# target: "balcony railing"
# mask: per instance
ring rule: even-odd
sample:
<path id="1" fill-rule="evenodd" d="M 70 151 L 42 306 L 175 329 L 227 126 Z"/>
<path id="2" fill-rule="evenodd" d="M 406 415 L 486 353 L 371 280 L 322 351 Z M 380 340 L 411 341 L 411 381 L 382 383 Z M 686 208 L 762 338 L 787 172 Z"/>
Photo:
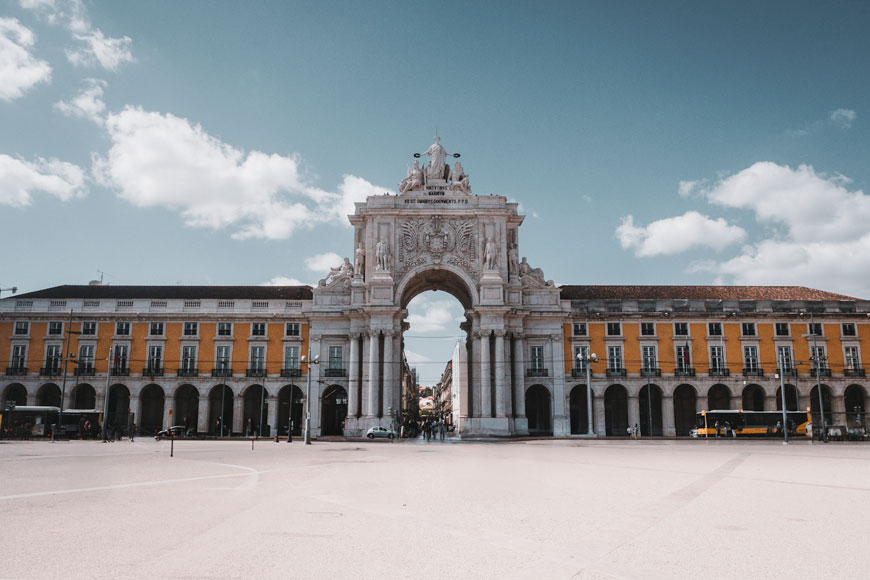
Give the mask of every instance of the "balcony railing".
<path id="1" fill-rule="evenodd" d="M 284 368 L 280 370 L 281 377 L 301 377 L 302 375 L 301 368 Z"/>
<path id="2" fill-rule="evenodd" d="M 544 368 L 528 368 L 526 374 L 527 377 L 548 377 L 548 369 Z"/>
<path id="3" fill-rule="evenodd" d="M 844 371 L 844 376 L 847 377 L 862 377 L 862 378 L 866 376 L 865 369 L 861 368 L 846 368 Z"/>
<path id="4" fill-rule="evenodd" d="M 810 373 L 812 377 L 820 376 L 823 377 L 832 377 L 831 368 L 820 368 L 822 369 L 811 368 Z"/>
<path id="5" fill-rule="evenodd" d="M 165 370 L 161 367 L 153 366 L 147 366 L 143 369 L 142 374 L 143 376 L 154 377 L 158 377 L 163 376 Z"/>
<path id="6" fill-rule="evenodd" d="M 743 367 L 743 376 L 763 377 L 764 375 L 763 369 L 759 367 L 752 368 L 750 367 Z"/>
<path id="7" fill-rule="evenodd" d="M 717 368 L 711 367 L 708 370 L 708 375 L 712 377 L 727 377 L 731 374 L 728 368 L 721 367 Z"/>
<path id="8" fill-rule="evenodd" d="M 677 377 L 696 377 L 696 372 L 693 367 L 684 367 L 680 368 L 675 368 L 674 375 Z"/>
<path id="9" fill-rule="evenodd" d="M 233 372 L 232 368 L 212 368 L 211 371 L 211 377 L 233 377 Z"/>
<path id="10" fill-rule="evenodd" d="M 11 376 L 22 376 L 27 374 L 29 368 L 22 366 L 13 366 L 6 368 L 6 375 Z"/>
<path id="11" fill-rule="evenodd" d="M 247 368 L 246 371 L 246 377 L 266 377 L 266 372 L 265 368 Z"/>
<path id="12" fill-rule="evenodd" d="M 125 367 L 113 367 L 111 370 L 111 376 L 129 376 L 130 372 L 129 367 L 123 366 Z"/>
<path id="13" fill-rule="evenodd" d="M 574 367 L 571 372 L 571 376 L 574 378 L 585 378 L 587 372 L 585 368 L 579 367 Z"/>
<path id="14" fill-rule="evenodd" d="M 90 365 L 84 365 L 80 364 L 75 370 L 75 375 L 80 376 L 95 376 L 96 372 L 94 366 Z"/>
<path id="15" fill-rule="evenodd" d="M 639 374 L 643 377 L 661 377 L 661 368 L 642 368 Z"/>
<path id="16" fill-rule="evenodd" d="M 179 377 L 198 377 L 198 368 L 181 368 L 183 369 L 178 369 L 176 375 Z"/>
<path id="17" fill-rule="evenodd" d="M 343 368 L 324 368 L 324 377 L 343 377 L 347 376 L 347 371 Z"/>
<path id="18" fill-rule="evenodd" d="M 62 374 L 62 370 L 60 366 L 47 366 L 40 368 L 40 375 L 45 376 L 58 376 Z"/>
<path id="19" fill-rule="evenodd" d="M 627 373 L 625 368 L 608 368 L 606 371 L 606 377 L 626 377 Z"/>
<path id="20" fill-rule="evenodd" d="M 795 368 L 790 368 L 783 370 L 777 368 L 777 374 L 781 374 L 784 377 L 796 377 L 798 376 L 797 369 Z"/>

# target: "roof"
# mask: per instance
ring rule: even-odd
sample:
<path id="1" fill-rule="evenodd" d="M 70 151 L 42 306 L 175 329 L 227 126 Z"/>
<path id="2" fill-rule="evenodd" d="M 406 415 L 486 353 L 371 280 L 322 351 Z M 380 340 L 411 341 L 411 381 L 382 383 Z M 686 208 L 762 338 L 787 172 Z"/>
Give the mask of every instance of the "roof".
<path id="1" fill-rule="evenodd" d="M 559 286 L 562 300 L 624 300 L 684 299 L 723 300 L 787 300 L 820 301 L 830 300 L 845 301 L 859 300 L 845 295 L 799 286 L 647 286 L 571 285 Z"/>
<path id="2" fill-rule="evenodd" d="M 308 286 L 150 286 L 104 285 L 62 285 L 13 296 L 17 299 L 191 299 L 242 299 L 265 300 L 273 299 L 284 300 L 312 300 L 312 288 Z"/>

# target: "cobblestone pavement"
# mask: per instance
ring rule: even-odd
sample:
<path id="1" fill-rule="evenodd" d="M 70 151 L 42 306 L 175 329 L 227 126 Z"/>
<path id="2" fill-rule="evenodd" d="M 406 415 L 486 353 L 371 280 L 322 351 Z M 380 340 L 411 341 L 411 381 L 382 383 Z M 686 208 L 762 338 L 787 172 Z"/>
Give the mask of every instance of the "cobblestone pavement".
<path id="1" fill-rule="evenodd" d="M 177 441 L 170 459 L 170 442 L 143 438 L 131 442 L 0 442 L 0 578 L 296 578 L 300 579 L 461 578 L 599 579 L 610 578 L 863 578 L 870 577 L 866 533 L 870 486 L 870 444 L 789 444 L 773 441 L 562 440 L 457 444 L 370 441 L 294 443 L 235 441 Z"/>

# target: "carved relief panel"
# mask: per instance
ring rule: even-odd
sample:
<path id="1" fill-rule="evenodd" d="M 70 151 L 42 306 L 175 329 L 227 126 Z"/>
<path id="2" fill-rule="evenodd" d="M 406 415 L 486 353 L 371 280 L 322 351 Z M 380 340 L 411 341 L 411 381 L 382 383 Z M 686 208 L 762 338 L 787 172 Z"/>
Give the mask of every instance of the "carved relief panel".
<path id="1" fill-rule="evenodd" d="M 446 218 L 436 215 L 431 218 L 418 218 L 399 221 L 399 244 L 396 271 L 399 276 L 420 265 L 427 264 L 451 264 L 476 277 L 479 269 L 478 248 L 478 237 L 476 219 Z"/>

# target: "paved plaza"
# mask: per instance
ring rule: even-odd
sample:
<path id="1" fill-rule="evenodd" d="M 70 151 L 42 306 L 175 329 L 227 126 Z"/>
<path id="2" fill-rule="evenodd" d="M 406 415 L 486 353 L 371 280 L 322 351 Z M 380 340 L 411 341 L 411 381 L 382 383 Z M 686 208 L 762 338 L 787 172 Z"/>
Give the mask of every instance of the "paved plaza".
<path id="1" fill-rule="evenodd" d="M 859 444 L 813 444 L 801 441 L 786 447 L 776 441 L 558 440 L 445 443 L 366 441 L 300 443 L 233 441 L 176 441 L 172 459 L 169 442 L 143 438 L 133 442 L 1 442 L 0 447 L 1 578 L 565 578 L 863 578 L 870 574 L 870 557 L 866 548 L 867 506 L 870 495 L 870 446 Z"/>

